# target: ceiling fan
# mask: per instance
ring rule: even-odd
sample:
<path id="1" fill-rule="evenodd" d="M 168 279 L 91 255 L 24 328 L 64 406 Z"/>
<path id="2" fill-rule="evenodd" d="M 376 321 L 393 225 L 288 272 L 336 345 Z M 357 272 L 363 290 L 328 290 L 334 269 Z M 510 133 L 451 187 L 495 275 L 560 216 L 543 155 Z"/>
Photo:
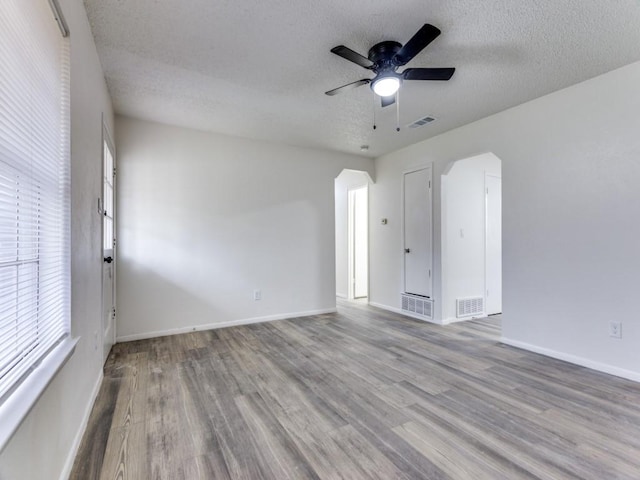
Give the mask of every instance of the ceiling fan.
<path id="1" fill-rule="evenodd" d="M 366 57 L 342 45 L 332 48 L 331 52 L 364 68 L 372 71 L 377 75 L 372 79 L 362 79 L 325 92 L 328 95 L 332 96 L 347 90 L 363 85 L 370 84 L 373 91 L 380 97 L 383 107 L 393 104 L 395 100 L 395 95 L 404 80 L 449 80 L 455 72 L 455 68 L 408 68 L 401 72 L 397 72 L 398 68 L 405 65 L 441 34 L 441 30 L 432 25 L 425 23 L 404 46 L 396 41 L 383 41 L 373 46 Z"/>

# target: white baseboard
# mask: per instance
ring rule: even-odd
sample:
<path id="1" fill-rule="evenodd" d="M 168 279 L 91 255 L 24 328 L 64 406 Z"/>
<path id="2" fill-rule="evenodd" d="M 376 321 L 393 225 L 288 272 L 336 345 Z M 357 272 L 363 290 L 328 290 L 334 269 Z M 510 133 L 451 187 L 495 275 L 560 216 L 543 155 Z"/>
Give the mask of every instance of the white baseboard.
<path id="1" fill-rule="evenodd" d="M 393 312 L 401 315 L 415 319 L 429 323 L 440 325 L 444 324 L 434 319 L 430 319 L 417 315 L 412 315 L 411 312 L 406 312 L 399 308 L 394 307 L 374 302 L 369 302 L 369 305 L 375 307 L 385 310 Z"/>
<path id="2" fill-rule="evenodd" d="M 443 319 L 442 324 L 446 325 L 449 324 L 462 322 L 467 321 L 484 318 L 488 315 L 482 314 L 465 317 L 460 318 L 458 317 L 449 317 L 445 319 Z"/>
<path id="3" fill-rule="evenodd" d="M 449 317 L 442 320 L 442 324 L 446 325 L 450 324 L 457 323 L 472 319 L 472 317 L 461 318 L 455 317 Z"/>
<path id="4" fill-rule="evenodd" d="M 116 337 L 116 343 L 126 342 L 179 334 L 197 331 L 210 330 L 228 327 L 252 324 L 280 320 L 338 312 L 336 308 L 323 309 L 300 312 L 278 314 L 244 319 L 233 320 L 224 322 L 210 323 L 172 329 L 161 330 L 136 334 L 121 336 Z"/>
<path id="5" fill-rule="evenodd" d="M 403 315 L 405 314 L 401 309 L 383 304 L 378 303 L 374 302 L 369 302 L 369 305 L 378 308 L 396 313 Z"/>
<path id="6" fill-rule="evenodd" d="M 96 400 L 104 377 L 102 368 L 93 389 L 90 400 L 85 410 L 81 424 L 76 434 L 71 448 L 66 458 L 62 472 L 59 478 L 61 480 L 68 480 L 80 445 L 88 424 L 89 418 Z"/>
<path id="7" fill-rule="evenodd" d="M 553 350 L 546 348 L 507 338 L 501 337 L 500 341 L 505 344 L 557 359 L 605 373 L 624 378 L 633 381 L 640 382 L 640 372 L 631 371 L 585 358 L 566 353 Z"/>
<path id="8" fill-rule="evenodd" d="M 344 294 L 336 292 L 336 297 L 346 299 L 348 298 L 348 296 Z"/>

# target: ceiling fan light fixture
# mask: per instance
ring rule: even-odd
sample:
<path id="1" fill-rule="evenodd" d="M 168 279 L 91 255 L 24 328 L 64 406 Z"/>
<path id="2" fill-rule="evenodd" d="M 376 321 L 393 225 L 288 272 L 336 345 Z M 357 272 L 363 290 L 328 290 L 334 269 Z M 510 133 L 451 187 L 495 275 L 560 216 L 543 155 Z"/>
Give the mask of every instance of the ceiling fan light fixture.
<path id="1" fill-rule="evenodd" d="M 373 81 L 371 86 L 373 91 L 379 96 L 384 97 L 392 96 L 397 92 L 400 87 L 401 82 L 400 78 L 394 75 L 386 75 L 384 76 L 380 76 Z"/>

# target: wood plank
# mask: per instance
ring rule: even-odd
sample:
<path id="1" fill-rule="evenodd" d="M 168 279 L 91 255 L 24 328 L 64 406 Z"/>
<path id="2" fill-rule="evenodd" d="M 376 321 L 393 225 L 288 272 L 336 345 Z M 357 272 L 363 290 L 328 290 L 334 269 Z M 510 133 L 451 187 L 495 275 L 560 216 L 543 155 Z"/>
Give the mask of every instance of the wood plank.
<path id="1" fill-rule="evenodd" d="M 259 459 L 265 470 L 271 472 L 267 477 L 277 480 L 305 478 L 318 480 L 319 478 L 302 453 L 294 438 L 290 436 L 269 409 L 258 393 L 235 398 L 241 415 L 247 423 L 250 433 L 260 447 L 259 452 Z"/>
<path id="2" fill-rule="evenodd" d="M 111 429 L 112 421 L 121 382 L 121 378 L 116 376 L 104 378 L 90 416 L 82 441 L 75 459 L 69 480 L 99 480 L 103 468 L 104 456 Z"/>
<path id="3" fill-rule="evenodd" d="M 101 471 L 100 480 L 134 480 L 144 478 L 151 478 L 147 468 L 145 429 L 144 423 L 135 423 L 120 427 L 113 428 L 110 433 L 105 454 L 105 463 Z"/>

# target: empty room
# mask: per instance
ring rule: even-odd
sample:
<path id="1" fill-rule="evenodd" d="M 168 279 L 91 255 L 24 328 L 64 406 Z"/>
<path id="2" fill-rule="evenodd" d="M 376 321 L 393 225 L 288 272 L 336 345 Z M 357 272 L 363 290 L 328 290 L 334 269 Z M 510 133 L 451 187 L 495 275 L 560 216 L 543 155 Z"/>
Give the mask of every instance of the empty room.
<path id="1" fill-rule="evenodd" d="M 473 479 L 640 479 L 640 253 L 640 0 L 452 1 L 339 1 L 1 0 L 0 15 L 0 480 Z"/>

